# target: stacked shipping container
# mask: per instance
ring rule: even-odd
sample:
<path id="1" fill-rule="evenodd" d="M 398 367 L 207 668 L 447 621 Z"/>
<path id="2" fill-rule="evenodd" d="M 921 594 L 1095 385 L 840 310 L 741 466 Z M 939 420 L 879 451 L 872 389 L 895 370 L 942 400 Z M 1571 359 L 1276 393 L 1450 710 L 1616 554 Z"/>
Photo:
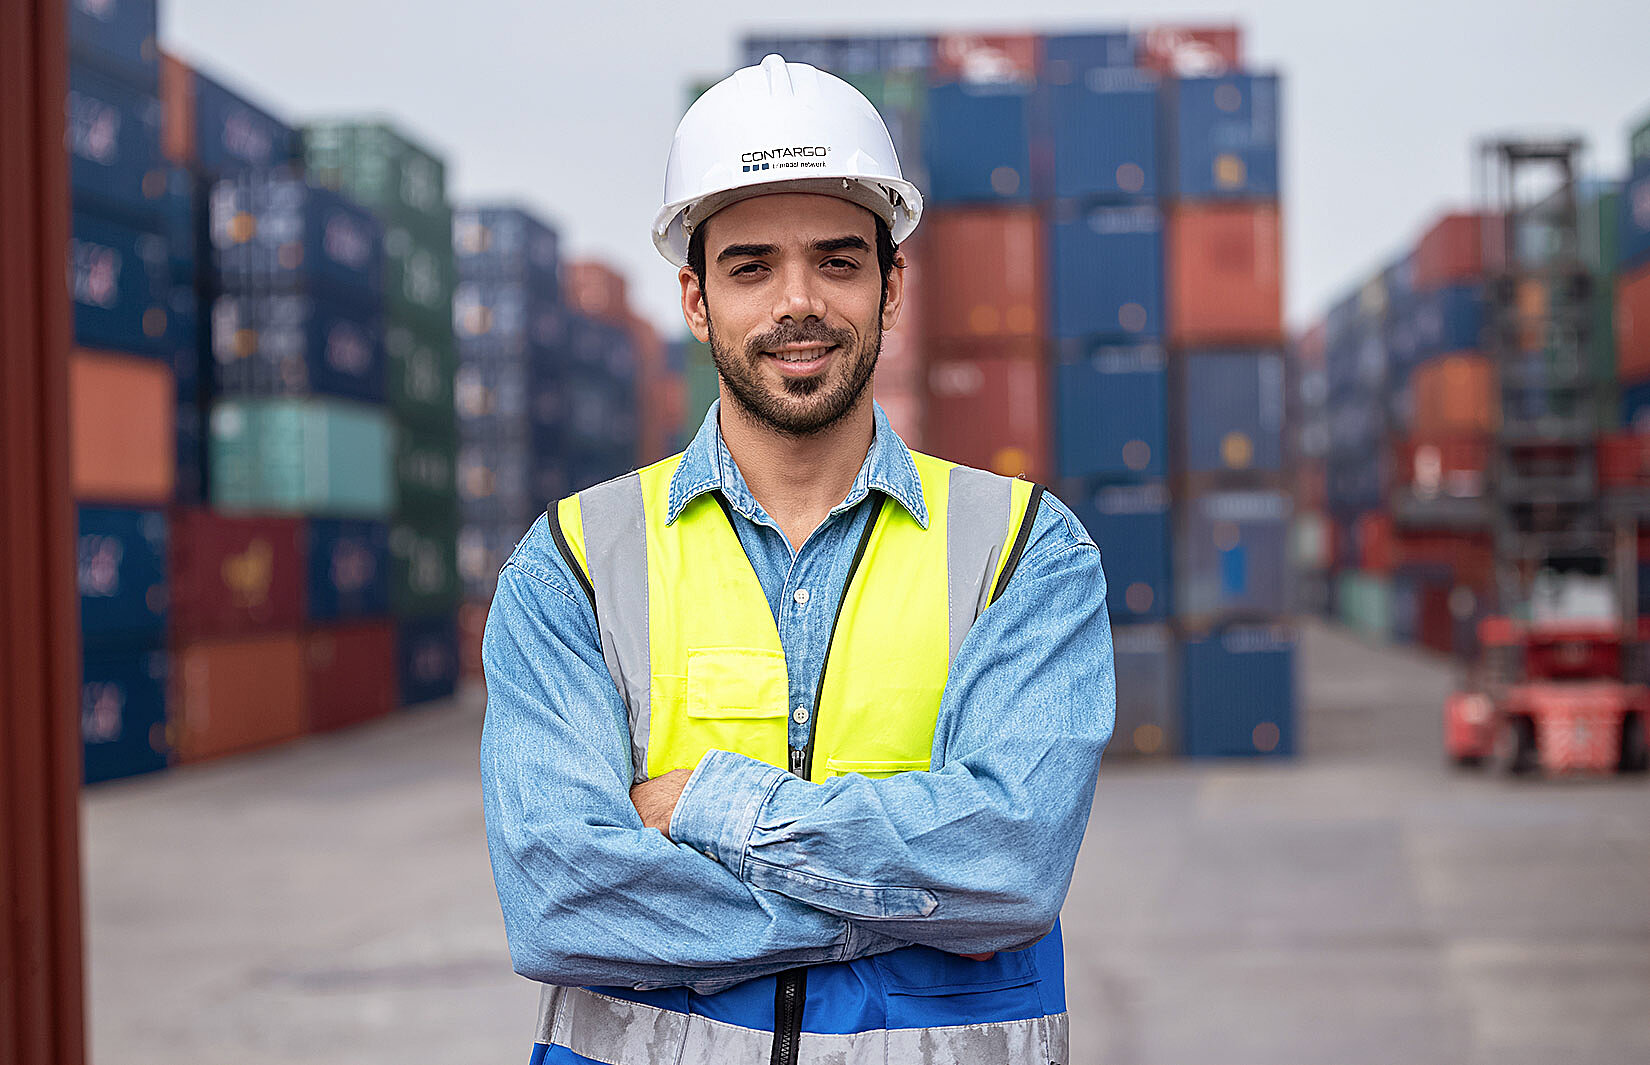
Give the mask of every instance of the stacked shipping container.
<path id="1" fill-rule="evenodd" d="M 447 200 L 445 163 L 395 127 L 381 122 L 335 120 L 307 124 L 302 135 L 305 172 L 314 183 L 339 191 L 372 212 L 383 227 L 382 330 L 385 411 L 394 434 L 391 461 L 394 504 L 387 532 L 390 606 L 394 619 L 395 674 L 403 703 L 416 704 L 451 695 L 459 676 L 458 611 L 460 596 L 457 544 L 459 526 L 457 475 L 459 444 L 453 393 L 457 362 L 452 320 L 455 273 L 452 236 L 453 212 Z"/>
<path id="2" fill-rule="evenodd" d="M 1369 638 L 1407 642 L 1466 657 L 1476 653 L 1478 621 L 1498 607 L 1489 501 L 1493 493 L 1495 434 L 1507 404 L 1516 404 L 1519 419 L 1542 417 L 1589 424 L 1599 432 L 1597 486 L 1605 490 L 1650 484 L 1650 467 L 1643 462 L 1650 421 L 1634 422 L 1650 393 L 1650 347 L 1633 333 L 1635 289 L 1650 278 L 1650 195 L 1642 194 L 1635 214 L 1634 184 L 1650 189 L 1650 159 L 1638 157 L 1627 184 L 1586 180 L 1576 190 L 1579 254 L 1589 276 L 1587 337 L 1579 367 L 1557 365 L 1562 347 L 1550 335 L 1547 310 L 1553 295 L 1534 282 L 1510 295 L 1519 315 L 1520 382 L 1500 382 L 1488 351 L 1490 278 L 1498 271 L 1500 220 L 1470 213 L 1445 214 L 1424 231 L 1414 247 L 1338 302 L 1297 343 L 1301 499 L 1322 497 L 1324 510 L 1297 526 L 1297 545 L 1313 541 L 1304 528 L 1307 522 L 1324 530 L 1318 550 L 1298 549 L 1296 565 L 1334 588 L 1316 604 Z M 1530 225 L 1514 253 L 1532 262 L 1571 251 L 1543 245 L 1543 228 Z M 1326 386 L 1310 392 L 1303 385 L 1321 366 Z M 1597 399 L 1591 410 L 1574 407 L 1577 393 Z M 1555 197 L 1551 210 L 1568 209 Z"/>
<path id="3" fill-rule="evenodd" d="M 1291 751 L 1293 633 L 1285 623 L 1285 539 L 1292 507 L 1285 469 L 1276 77 L 1241 72 L 1237 30 L 1216 26 L 1054 36 L 1016 35 L 746 40 L 746 63 L 773 52 L 832 71 L 864 89 L 888 120 L 902 164 L 926 191 L 920 237 L 902 250 L 913 267 L 906 315 L 885 341 L 875 394 L 907 441 L 950 459 L 1053 483 L 1105 550 L 1120 682 L 1115 751 L 1223 755 Z M 701 412 L 715 394 L 715 370 L 702 346 L 688 345 L 689 411 Z M 1223 684 L 1260 684 L 1256 701 L 1244 707 L 1218 697 Z"/>

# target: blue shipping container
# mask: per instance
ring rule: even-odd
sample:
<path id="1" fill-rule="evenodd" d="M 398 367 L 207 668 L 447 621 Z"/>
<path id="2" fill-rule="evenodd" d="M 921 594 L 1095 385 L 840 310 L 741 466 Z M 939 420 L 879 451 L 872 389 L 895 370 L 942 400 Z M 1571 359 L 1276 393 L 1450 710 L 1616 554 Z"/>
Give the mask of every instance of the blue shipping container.
<path id="1" fill-rule="evenodd" d="M 1275 351 L 1210 351 L 1185 354 L 1182 424 L 1185 433 L 1183 451 L 1186 472 L 1199 473 L 1251 470 L 1276 471 L 1283 469 L 1285 392 L 1283 355 Z"/>
<path id="2" fill-rule="evenodd" d="M 1077 207 L 1067 204 L 1057 209 L 1051 235 L 1054 334 L 1063 338 L 1109 337 L 1132 341 L 1161 335 L 1163 319 L 1163 256 L 1162 217 L 1155 205 Z"/>
<path id="3" fill-rule="evenodd" d="M 1109 69 L 1132 71 L 1137 62 L 1134 37 L 1126 31 L 1048 36 L 1042 39 L 1042 69 L 1044 81 L 1055 86 L 1080 83 L 1091 71 Z"/>
<path id="4" fill-rule="evenodd" d="M 397 660 L 401 705 L 410 706 L 452 696 L 456 689 L 459 672 L 459 643 L 456 614 L 443 614 L 430 617 L 399 619 L 396 626 Z"/>
<path id="5" fill-rule="evenodd" d="M 534 462 L 529 439 L 518 437 L 479 444 L 467 444 L 460 449 L 456 476 L 461 518 L 466 526 L 500 526 L 524 530 L 534 515 L 544 510 L 551 500 L 539 498 L 532 490 L 531 471 Z"/>
<path id="6" fill-rule="evenodd" d="M 1484 322 L 1484 306 L 1482 290 L 1476 285 L 1454 285 L 1418 295 L 1413 302 L 1417 362 L 1445 353 L 1478 349 Z"/>
<path id="7" fill-rule="evenodd" d="M 198 505 L 206 502 L 208 497 L 206 469 L 207 437 L 202 404 L 197 401 L 180 399 L 176 409 L 177 430 L 175 440 L 176 472 L 173 501 L 185 505 Z"/>
<path id="8" fill-rule="evenodd" d="M 1157 157 L 1158 85 L 1155 75 L 1130 69 L 1095 67 L 1083 71 L 1067 84 L 1051 84 L 1046 90 L 1053 168 L 1053 195 L 1058 198 L 1151 198 L 1158 195 Z"/>
<path id="9" fill-rule="evenodd" d="M 70 55 L 76 59 L 92 63 L 124 79 L 135 88 L 153 96 L 159 90 L 159 54 L 157 46 L 157 0 L 69 0 L 67 23 Z"/>
<path id="10" fill-rule="evenodd" d="M 457 286 L 454 296 L 454 331 L 459 347 L 461 361 L 467 363 L 498 359 L 513 361 L 538 357 L 529 349 L 562 353 L 569 344 L 569 313 L 560 305 L 558 292 L 541 285 L 513 281 L 501 282 L 466 281 Z"/>
<path id="11" fill-rule="evenodd" d="M 386 360 L 379 312 L 303 295 L 221 295 L 213 304 L 211 329 L 214 391 L 225 396 L 330 395 L 378 404 L 384 401 Z"/>
<path id="12" fill-rule="evenodd" d="M 160 146 L 161 105 L 158 98 L 83 64 L 71 63 L 65 117 L 65 137 L 70 154 L 71 188 L 76 209 L 93 210 L 149 228 L 164 209 L 167 190 L 167 173 Z"/>
<path id="13" fill-rule="evenodd" d="M 1167 618 L 1171 608 L 1170 564 L 1172 527 L 1170 500 L 1165 484 L 1115 485 L 1076 482 L 1065 486 L 1068 504 L 1100 548 L 1105 561 L 1108 610 L 1115 623 L 1122 624 Z"/>
<path id="14" fill-rule="evenodd" d="M 1622 424 L 1625 429 L 1638 433 L 1650 433 L 1650 382 L 1622 387 Z"/>
<path id="15" fill-rule="evenodd" d="M 1032 88 L 1019 83 L 959 84 L 932 87 L 928 94 L 928 112 L 923 134 L 925 162 L 929 175 L 928 203 L 937 206 L 968 203 L 1028 202 L 1032 197 L 1030 126 Z"/>
<path id="16" fill-rule="evenodd" d="M 130 649 L 118 651 L 89 652 L 83 657 L 80 711 L 84 782 L 90 784 L 161 770 L 167 766 L 166 714 L 169 656 L 163 649 Z"/>
<path id="17" fill-rule="evenodd" d="M 1160 479 L 1168 475 L 1166 359 L 1158 346 L 1121 347 L 1104 345 L 1087 348 L 1068 343 L 1064 357 L 1056 369 L 1054 402 L 1057 470 L 1062 477 L 1102 477 L 1117 480 Z"/>
<path id="18" fill-rule="evenodd" d="M 194 75 L 196 128 L 195 146 L 197 163 L 210 174 L 224 174 L 243 169 L 276 167 L 288 163 L 298 156 L 299 140 L 296 131 L 266 111 L 243 98 L 220 83 L 196 71 Z"/>
<path id="19" fill-rule="evenodd" d="M 68 254 L 75 343 L 79 346 L 169 357 L 178 345 L 169 309 L 172 294 L 166 238 L 91 213 L 76 211 Z"/>
<path id="20" fill-rule="evenodd" d="M 174 284 L 191 288 L 196 287 L 198 268 L 210 254 L 206 240 L 205 198 L 202 188 L 188 169 L 172 167 L 166 171 L 166 193 L 160 205 L 160 224 L 167 240 Z"/>
<path id="21" fill-rule="evenodd" d="M 545 298 L 554 300 L 559 294 L 559 240 L 556 232 L 532 214 L 520 208 L 505 206 L 478 206 L 461 208 L 454 214 L 453 241 L 458 276 L 465 281 L 519 282 L 527 285 Z"/>
<path id="22" fill-rule="evenodd" d="M 1108 754 L 1171 755 L 1179 751 L 1179 712 L 1174 698 L 1177 670 L 1174 637 L 1166 625 L 1125 625 L 1119 624 L 1112 629 L 1116 688 L 1116 713 L 1113 734 L 1107 749 Z"/>
<path id="23" fill-rule="evenodd" d="M 1204 493 L 1185 501 L 1185 521 L 1176 568 L 1176 612 L 1183 615 L 1203 615 L 1227 612 L 1282 614 L 1289 609 L 1288 529 L 1292 515 L 1292 501 L 1287 493 L 1268 491 L 1222 491 Z"/>
<path id="24" fill-rule="evenodd" d="M 309 291 L 339 301 L 376 305 L 381 299 L 383 271 L 383 228 L 372 213 L 329 189 L 309 185 L 288 169 L 248 171 L 213 184 L 209 204 L 210 237 L 220 284 L 229 291 Z"/>
<path id="25" fill-rule="evenodd" d="M 1279 195 L 1279 134 L 1278 79 L 1275 75 L 1234 75 L 1219 77 L 1175 79 L 1165 83 L 1169 93 L 1169 121 L 1173 128 L 1171 147 L 1174 157 L 1172 196 L 1187 200 L 1232 199 L 1276 199 Z"/>
<path id="26" fill-rule="evenodd" d="M 481 525 L 467 521 L 459 534 L 458 549 L 458 564 L 466 601 L 489 602 L 494 594 L 499 571 L 539 515 L 535 515 L 532 522 L 521 524 Z"/>
<path id="27" fill-rule="evenodd" d="M 1650 261 L 1650 158 L 1642 158 L 1635 162 L 1619 199 L 1619 272 L 1625 273 Z"/>
<path id="28" fill-rule="evenodd" d="M 83 643 L 88 648 L 102 649 L 161 646 L 165 640 L 168 603 L 168 526 L 164 510 L 78 506 L 77 575 Z"/>
<path id="29" fill-rule="evenodd" d="M 1287 625 L 1261 625 L 1232 625 L 1204 636 L 1185 640 L 1181 647 L 1182 674 L 1181 681 L 1184 752 L 1192 757 L 1225 757 L 1262 755 L 1293 756 L 1296 695 L 1293 665 L 1297 634 Z"/>
<path id="30" fill-rule="evenodd" d="M 389 525 L 383 522 L 318 518 L 309 520 L 307 543 L 308 573 L 307 615 L 311 621 L 322 622 L 383 616 L 389 613 L 390 588 Z"/>

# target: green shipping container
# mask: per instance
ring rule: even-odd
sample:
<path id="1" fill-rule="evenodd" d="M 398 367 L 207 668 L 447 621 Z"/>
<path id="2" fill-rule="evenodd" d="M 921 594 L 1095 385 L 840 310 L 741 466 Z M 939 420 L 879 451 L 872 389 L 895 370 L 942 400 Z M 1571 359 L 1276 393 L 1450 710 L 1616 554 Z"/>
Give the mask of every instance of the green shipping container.
<path id="1" fill-rule="evenodd" d="M 211 503 L 220 509 L 379 518 L 389 516 L 394 499 L 393 461 L 395 430 L 387 411 L 344 401 L 308 398 L 218 401 L 211 414 L 209 466 Z"/>
<path id="2" fill-rule="evenodd" d="M 451 239 L 451 211 L 443 205 L 444 219 L 430 219 L 428 232 L 396 223 L 387 224 L 385 232 L 384 309 L 386 322 L 409 325 L 429 335 L 452 335 L 452 301 L 456 280 L 456 268 Z"/>
<path id="3" fill-rule="evenodd" d="M 458 521 L 452 519 L 444 521 L 398 520 L 392 527 L 390 536 L 392 613 L 399 617 L 422 617 L 455 610 L 461 597 L 457 557 Z"/>
<path id="4" fill-rule="evenodd" d="M 1359 571 L 1346 571 L 1337 577 L 1336 597 L 1338 617 L 1344 626 L 1367 638 L 1384 642 L 1390 640 L 1392 632 L 1392 597 L 1390 580 Z"/>
<path id="5" fill-rule="evenodd" d="M 1650 116 L 1646 116 L 1642 123 L 1631 132 L 1629 141 L 1630 157 L 1630 163 L 1643 159 L 1650 158 Z"/>
<path id="6" fill-rule="evenodd" d="M 458 506 L 456 480 L 458 438 L 456 430 L 444 432 L 406 426 L 397 435 L 395 466 L 396 517 L 412 520 L 450 519 L 456 515 Z"/>
<path id="7" fill-rule="evenodd" d="M 445 433 L 456 433 L 456 418 L 454 385 L 458 366 L 456 344 L 451 332 L 426 333 L 407 324 L 386 324 L 384 336 L 387 355 L 387 392 L 390 409 L 396 421 L 402 425 Z"/>
<path id="8" fill-rule="evenodd" d="M 331 121 L 309 124 L 303 132 L 306 173 L 321 184 L 335 188 L 379 214 L 388 228 L 405 225 L 433 244 L 446 233 L 450 248 L 450 210 L 447 199 L 444 162 L 388 124 L 362 121 Z"/>

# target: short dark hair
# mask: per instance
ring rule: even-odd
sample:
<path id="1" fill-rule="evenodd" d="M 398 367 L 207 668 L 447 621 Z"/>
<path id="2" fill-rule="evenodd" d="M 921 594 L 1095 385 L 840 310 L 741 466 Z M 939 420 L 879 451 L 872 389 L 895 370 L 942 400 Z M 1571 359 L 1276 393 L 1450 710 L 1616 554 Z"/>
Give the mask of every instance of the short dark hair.
<path id="1" fill-rule="evenodd" d="M 898 257 L 898 247 L 893 241 L 888 224 L 879 216 L 874 216 L 876 249 L 881 281 L 881 300 L 886 301 L 889 277 Z M 705 291 L 706 277 L 706 251 L 702 223 L 692 233 L 688 247 L 688 266 L 697 279 L 701 292 Z"/>

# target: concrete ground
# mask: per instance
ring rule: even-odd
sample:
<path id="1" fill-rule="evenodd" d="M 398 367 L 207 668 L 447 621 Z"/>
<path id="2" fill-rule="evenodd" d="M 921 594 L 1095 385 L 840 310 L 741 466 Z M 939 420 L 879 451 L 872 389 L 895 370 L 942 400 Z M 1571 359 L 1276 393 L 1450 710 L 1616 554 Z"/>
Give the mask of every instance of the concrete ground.
<path id="1" fill-rule="evenodd" d="M 1451 671 L 1424 653 L 1367 647 L 1334 630 L 1309 625 L 1303 641 L 1304 756 L 1291 764 L 1107 762 L 1065 916 L 1074 1065 L 1639 1064 L 1650 1060 L 1650 789 L 1643 781 L 1519 782 L 1446 768 L 1438 720 Z M 536 991 L 511 973 L 483 840 L 476 761 L 482 697 L 475 691 L 452 704 L 266 754 L 92 789 L 83 807 L 93 1061 L 159 1065 L 526 1062 Z"/>

